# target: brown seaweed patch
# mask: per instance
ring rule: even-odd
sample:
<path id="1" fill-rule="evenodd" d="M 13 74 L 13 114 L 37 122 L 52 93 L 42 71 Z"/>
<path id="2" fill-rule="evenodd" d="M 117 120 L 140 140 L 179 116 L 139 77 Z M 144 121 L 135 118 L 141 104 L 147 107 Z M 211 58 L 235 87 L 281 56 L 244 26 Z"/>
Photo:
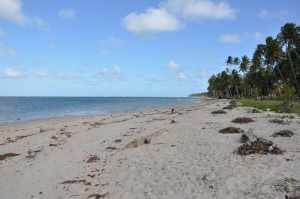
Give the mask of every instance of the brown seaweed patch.
<path id="1" fill-rule="evenodd" d="M 277 118 L 269 120 L 270 123 L 273 123 L 282 125 L 286 125 L 290 124 L 290 121 L 285 120 L 281 119 L 278 119 Z"/>
<path id="2" fill-rule="evenodd" d="M 0 153 L 0 161 L 6 160 L 7 159 L 13 157 L 19 156 L 21 154 L 11 153 L 5 153 L 7 154 L 3 154 L 1 155 Z"/>
<path id="3" fill-rule="evenodd" d="M 233 127 L 228 127 L 223 129 L 222 129 L 218 132 L 224 134 L 237 134 L 242 133 L 245 131 L 239 128 Z"/>
<path id="4" fill-rule="evenodd" d="M 91 183 L 86 181 L 85 179 L 77 179 L 75 180 L 67 180 L 60 183 L 63 184 L 78 184 L 91 185 Z"/>
<path id="5" fill-rule="evenodd" d="M 244 124 L 248 123 L 255 122 L 252 118 L 244 117 L 237 117 L 239 118 L 235 118 L 235 119 L 231 121 L 234 123 Z"/>
<path id="6" fill-rule="evenodd" d="M 87 197 L 87 199 L 92 199 L 90 198 L 97 199 L 104 198 L 108 196 L 109 194 L 110 193 L 105 193 L 103 194 L 92 194 Z"/>
<path id="7" fill-rule="evenodd" d="M 226 114 L 227 112 L 223 110 L 219 110 L 211 112 L 211 114 Z"/>
<path id="8" fill-rule="evenodd" d="M 289 130 L 281 130 L 279 131 L 274 133 L 271 137 L 292 137 L 294 134 L 295 133 Z"/>
<path id="9" fill-rule="evenodd" d="M 93 163 L 98 161 L 99 160 L 101 159 L 99 157 L 95 155 L 91 155 L 87 160 L 86 162 L 89 163 Z"/>
<path id="10" fill-rule="evenodd" d="M 243 136 L 244 141 L 247 140 L 246 142 L 237 149 L 237 153 L 240 155 L 245 155 L 243 156 L 254 154 L 273 154 L 277 155 L 279 154 L 283 154 L 283 151 L 279 148 L 278 147 L 273 145 L 273 142 L 262 138 L 257 138 L 254 140 L 252 140 L 244 134 Z"/>
<path id="11" fill-rule="evenodd" d="M 145 144 L 149 144 L 151 143 L 151 139 L 149 138 L 139 138 L 141 139 L 136 139 L 132 141 L 125 146 L 125 149 L 136 148 Z"/>

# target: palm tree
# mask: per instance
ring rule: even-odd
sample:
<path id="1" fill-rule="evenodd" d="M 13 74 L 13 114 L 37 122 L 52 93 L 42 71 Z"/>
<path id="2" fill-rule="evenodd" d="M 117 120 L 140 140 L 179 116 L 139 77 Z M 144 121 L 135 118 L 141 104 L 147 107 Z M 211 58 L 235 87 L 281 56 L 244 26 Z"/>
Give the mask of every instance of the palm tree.
<path id="1" fill-rule="evenodd" d="M 235 65 L 239 65 L 240 63 L 240 61 L 238 57 L 235 57 L 233 60 L 233 64 Z"/>
<path id="2" fill-rule="evenodd" d="M 281 28 L 281 32 L 278 34 L 277 38 L 280 43 L 281 47 L 285 48 L 285 53 L 289 62 L 291 70 L 292 75 L 294 80 L 294 84 L 296 88 L 298 96 L 300 96 L 300 89 L 297 77 L 296 68 L 295 70 L 294 62 L 292 58 L 292 52 L 296 52 L 297 48 L 299 44 L 300 36 L 300 27 L 293 23 L 287 23 Z"/>
<path id="3" fill-rule="evenodd" d="M 226 63 L 228 65 L 232 65 L 233 63 L 233 57 L 232 56 L 228 56 Z"/>
<path id="4" fill-rule="evenodd" d="M 250 60 L 249 59 L 245 54 L 242 58 L 242 60 L 240 64 L 240 71 L 244 73 L 248 71 L 250 63 Z"/>

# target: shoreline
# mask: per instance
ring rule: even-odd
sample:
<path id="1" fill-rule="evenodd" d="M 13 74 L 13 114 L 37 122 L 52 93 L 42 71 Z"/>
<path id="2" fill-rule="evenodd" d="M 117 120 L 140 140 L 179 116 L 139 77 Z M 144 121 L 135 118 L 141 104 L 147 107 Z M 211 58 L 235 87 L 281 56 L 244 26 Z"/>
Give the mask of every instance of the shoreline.
<path id="1" fill-rule="evenodd" d="M 101 113 L 89 114 L 74 114 L 58 116 L 52 116 L 48 117 L 48 116 L 36 118 L 21 120 L 23 119 L 16 119 L 12 121 L 6 121 L 0 122 L 0 126 L 10 125 L 34 122 L 37 121 L 51 120 L 55 120 L 62 119 L 60 120 L 66 119 L 70 119 L 96 117 L 106 117 L 113 114 L 128 114 L 132 113 L 148 111 L 156 109 L 166 109 L 171 107 L 175 107 L 175 108 L 184 106 L 188 106 L 199 103 L 199 101 L 197 100 L 197 102 L 194 101 L 189 103 L 181 104 L 180 103 L 172 105 L 165 105 L 158 107 L 149 107 L 141 108 L 138 110 L 120 111 L 105 113 L 99 114 Z M 195 97 L 192 99 L 206 100 L 210 98 L 205 97 Z M 162 97 L 165 98 L 173 98 L 171 97 Z M 87 97 L 85 98 L 89 98 L 91 97 Z M 129 97 L 125 97 L 123 98 L 127 98 Z M 145 97 L 141 97 L 139 98 L 143 98 Z M 156 98 L 158 97 L 154 97 L 152 98 Z M 99 97 L 94 97 L 97 98 Z"/>
<path id="2" fill-rule="evenodd" d="M 103 116 L 72 118 L 55 118 L 38 120 L 22 123 L 0 126 L 0 194 L 2 199 L 15 198 L 81 198 L 85 199 L 102 198 L 167 198 L 225 198 L 270 198 L 281 199 L 290 194 L 289 190 L 300 185 L 300 117 L 296 116 L 292 119 L 286 119 L 290 123 L 282 125 L 269 122 L 272 118 L 280 118 L 283 114 L 265 112 L 259 113 L 252 113 L 250 108 L 243 108 L 239 107 L 232 110 L 226 110 L 226 114 L 214 114 L 210 112 L 222 109 L 229 104 L 230 100 L 210 99 L 203 99 L 192 105 L 177 106 L 173 115 L 169 108 L 157 108 L 134 113 L 119 113 L 104 117 Z M 246 131 L 252 128 L 255 135 L 274 142 L 285 153 L 278 155 L 267 155 L 255 154 L 243 157 L 235 153 L 240 144 L 240 134 L 220 134 L 219 130 L 230 126 L 238 127 Z M 277 130 L 289 129 L 295 133 L 293 137 L 283 137 L 273 138 L 272 134 Z M 252 118 L 255 122 L 247 124 L 235 124 L 231 122 L 235 118 L 245 116 Z"/>

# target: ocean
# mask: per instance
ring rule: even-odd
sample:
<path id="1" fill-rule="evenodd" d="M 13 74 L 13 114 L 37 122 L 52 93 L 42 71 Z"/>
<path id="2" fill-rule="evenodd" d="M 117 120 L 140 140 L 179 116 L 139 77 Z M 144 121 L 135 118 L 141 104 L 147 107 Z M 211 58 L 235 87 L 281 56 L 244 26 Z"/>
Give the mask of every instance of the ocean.
<path id="1" fill-rule="evenodd" d="M 69 116 L 104 115 L 116 112 L 130 112 L 141 111 L 148 108 L 170 107 L 171 106 L 189 104 L 194 102 L 195 98 L 188 98 L 190 97 L 182 98 L 152 97 L 0 97 L 0 123 L 23 121 L 46 118 Z"/>

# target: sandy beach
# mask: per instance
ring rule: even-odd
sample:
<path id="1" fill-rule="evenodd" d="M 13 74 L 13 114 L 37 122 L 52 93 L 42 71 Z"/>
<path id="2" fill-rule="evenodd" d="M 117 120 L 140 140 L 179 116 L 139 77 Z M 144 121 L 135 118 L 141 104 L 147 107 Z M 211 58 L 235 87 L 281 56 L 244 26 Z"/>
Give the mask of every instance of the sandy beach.
<path id="1" fill-rule="evenodd" d="M 258 113 L 249 108 L 238 107 L 221 114 L 211 114 L 212 111 L 220 110 L 229 104 L 229 100 L 203 99 L 199 102 L 188 106 L 176 107 L 175 113 L 171 113 L 170 108 L 154 109 L 136 113 L 120 113 L 109 116 L 102 116 L 67 118 L 56 118 L 20 123 L 0 125 L 0 199 L 26 199 L 31 198 L 46 199 L 65 199 L 69 198 L 96 199 L 102 198 L 121 199 L 139 199 L 143 198 L 168 199 L 225 198 L 232 199 L 237 198 L 270 199 L 299 198 L 300 184 L 300 117 L 296 115 L 279 114 L 270 112 L 264 112 Z M 281 149 L 283 154 L 259 154 L 241 155 L 237 153 L 237 149 L 242 145 L 240 138 L 242 133 L 226 134 L 218 132 L 227 127 L 235 127 L 246 132 L 252 128 L 255 135 L 273 142 L 273 146 Z M 238 117 L 250 117 L 254 122 L 240 124 L 231 122 Z M 272 135 L 281 130 L 289 130 L 293 132 L 292 137 L 276 136 Z"/>

